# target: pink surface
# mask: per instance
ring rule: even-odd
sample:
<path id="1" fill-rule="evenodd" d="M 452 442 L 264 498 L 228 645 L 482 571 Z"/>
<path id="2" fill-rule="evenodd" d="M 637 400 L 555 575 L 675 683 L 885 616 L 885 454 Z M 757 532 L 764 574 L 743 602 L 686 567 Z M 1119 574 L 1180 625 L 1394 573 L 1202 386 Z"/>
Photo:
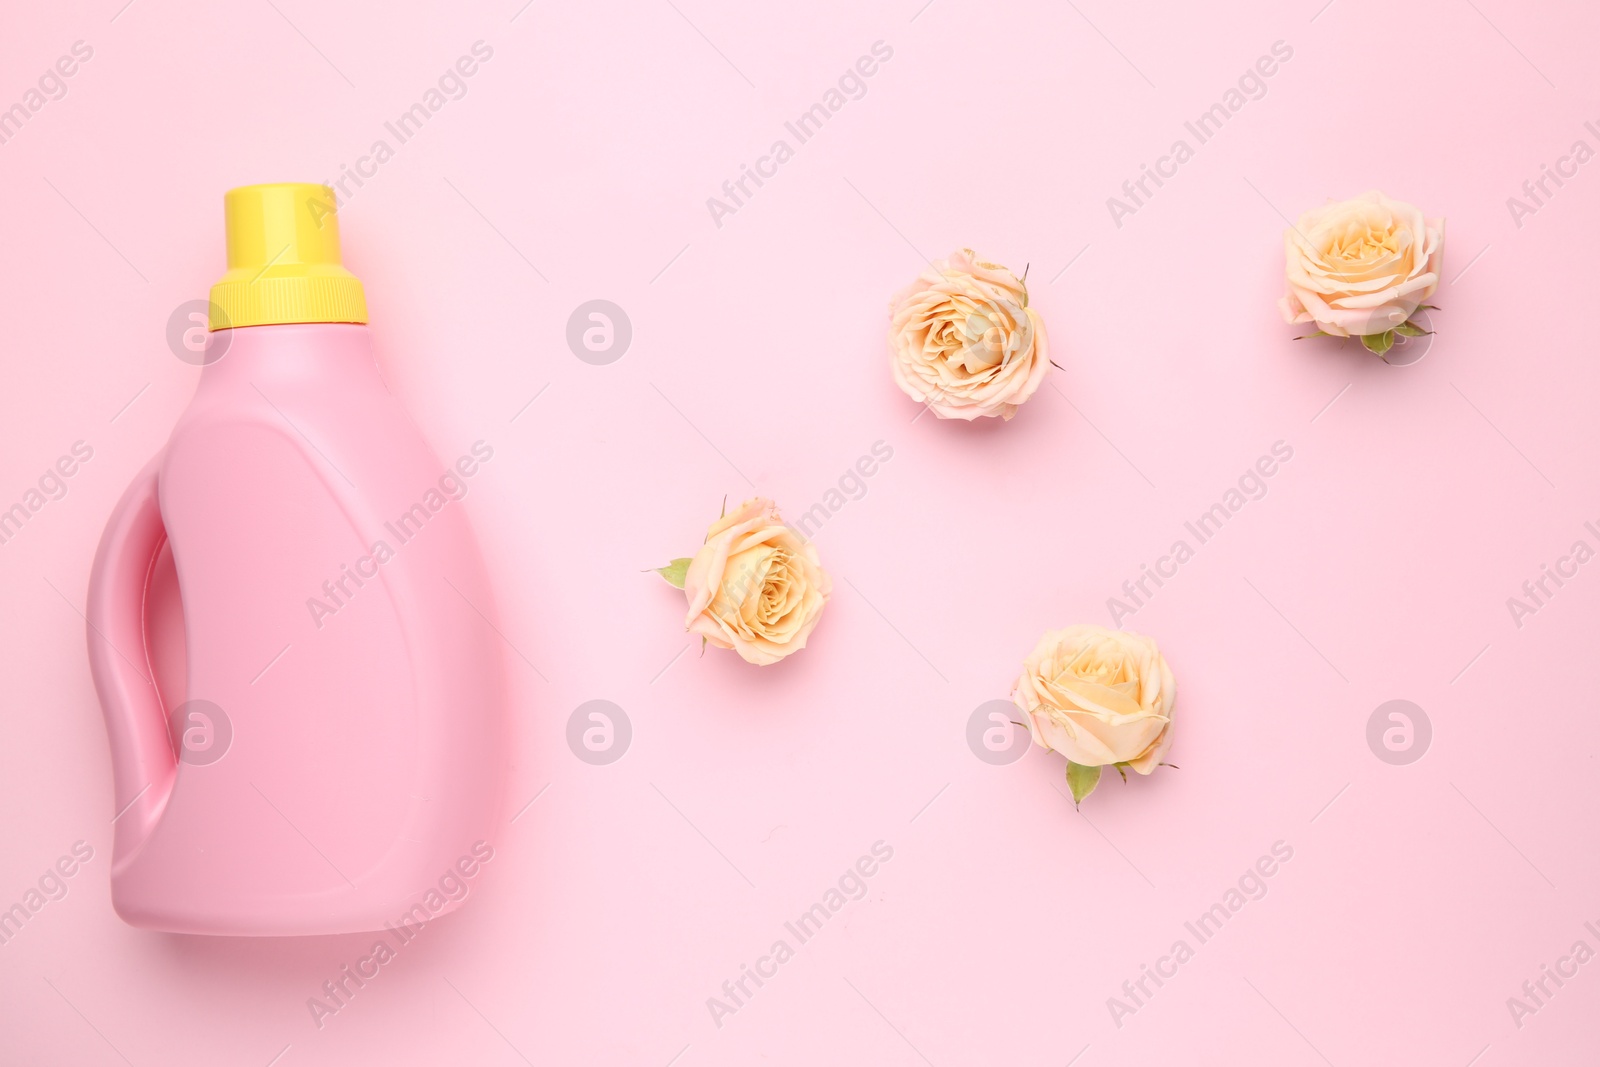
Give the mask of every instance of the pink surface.
<path id="1" fill-rule="evenodd" d="M 1518 628 L 1506 601 L 1600 524 L 1591 303 L 1600 181 L 1591 162 L 1519 221 L 1506 202 L 1600 125 L 1591 9 L 1503 2 L 1175 5 L 715 5 L 703 1 L 404 12 L 277 0 L 215 8 L 115 2 L 20 9 L 0 39 L 0 104 L 10 105 L 80 39 L 94 53 L 0 150 L 6 342 L 0 405 L 0 502 L 9 507 L 80 440 L 94 455 L 0 552 L 7 744 L 0 748 L 0 906 L 64 885 L 0 950 L 0 1063 L 790 1063 L 1570 1063 L 1593 1043 L 1600 965 L 1590 961 L 1519 1021 L 1506 1002 L 1600 927 L 1592 662 L 1600 581 L 1587 564 Z M 165 440 L 199 376 L 167 348 L 167 317 L 223 270 L 221 193 L 239 183 L 338 177 L 480 39 L 494 52 L 340 210 L 347 263 L 367 285 L 379 366 L 440 457 L 488 440 L 497 454 L 464 501 L 497 585 L 515 712 L 510 814 L 465 908 L 427 928 L 319 1028 L 306 1002 L 372 950 L 368 935 L 258 941 L 153 934 L 123 925 L 109 906 L 112 775 L 79 617 L 96 540 L 117 496 Z M 1043 629 L 1110 617 L 1105 603 L 1281 439 L 1295 455 L 1126 625 L 1157 637 L 1178 679 L 1176 770 L 1105 786 L 1074 814 L 1054 756 L 986 765 L 965 741 L 972 710 L 1002 695 Z M 894 454 L 815 536 L 838 589 L 807 651 L 772 669 L 685 649 L 682 596 L 641 571 L 694 548 L 723 499 L 760 491 L 803 513 L 881 439 Z M 1421 363 L 1395 368 L 1280 322 L 1282 216 L 1375 186 L 1450 220 L 1437 337 Z M 883 340 L 886 299 L 932 257 L 966 245 L 1028 274 L 1061 370 L 1009 425 L 937 423 L 891 386 Z M 1294 57 L 1120 229 L 1105 204 L 1281 39 Z M 720 228 L 705 205 L 880 40 L 894 56 Z M 1421 705 L 1434 729 L 1424 758 L 1394 767 L 1367 747 L 1368 717 L 1392 698 Z M 625 308 L 634 336 L 621 360 L 593 366 L 567 348 L 568 316 L 594 298 Z M 624 758 L 593 766 L 567 746 L 568 717 L 587 700 L 614 701 L 633 724 Z M 894 852 L 806 944 L 785 930 L 881 840 Z M 1282 840 L 1294 853 L 1204 945 L 1186 930 Z M 719 1028 L 706 1003 L 782 938 L 795 954 Z M 1106 1003 L 1182 938 L 1195 952 L 1120 1028 Z"/>

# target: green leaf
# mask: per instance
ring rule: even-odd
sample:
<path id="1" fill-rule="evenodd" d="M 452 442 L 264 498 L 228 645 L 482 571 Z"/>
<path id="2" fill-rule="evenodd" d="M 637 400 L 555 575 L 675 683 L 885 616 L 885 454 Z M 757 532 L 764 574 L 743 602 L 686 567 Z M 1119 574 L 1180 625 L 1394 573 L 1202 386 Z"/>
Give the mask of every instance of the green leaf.
<path id="1" fill-rule="evenodd" d="M 1410 322 L 1407 322 L 1395 327 L 1395 332 L 1406 337 L 1418 337 L 1431 335 L 1431 331 L 1424 330 Z"/>
<path id="2" fill-rule="evenodd" d="M 1115 767 L 1125 784 L 1127 780 L 1127 776 L 1125 768 L 1131 765 L 1125 761 L 1114 764 Z"/>
<path id="3" fill-rule="evenodd" d="M 1081 765 L 1067 761 L 1066 778 L 1076 806 L 1094 790 L 1098 783 L 1101 773 L 1101 767 Z"/>
<path id="4" fill-rule="evenodd" d="M 1308 334 L 1295 337 L 1293 340 L 1298 340 L 1331 335 L 1319 329 Z"/>
<path id="5" fill-rule="evenodd" d="M 684 588 L 687 570 L 692 561 L 691 557 L 683 557 L 672 560 L 667 566 L 655 569 L 656 573 L 660 574 L 669 584 L 680 589 Z"/>
<path id="6" fill-rule="evenodd" d="M 1379 334 L 1363 335 L 1360 339 L 1362 343 L 1369 351 L 1381 357 L 1391 349 L 1394 343 L 1395 331 L 1391 330 Z"/>

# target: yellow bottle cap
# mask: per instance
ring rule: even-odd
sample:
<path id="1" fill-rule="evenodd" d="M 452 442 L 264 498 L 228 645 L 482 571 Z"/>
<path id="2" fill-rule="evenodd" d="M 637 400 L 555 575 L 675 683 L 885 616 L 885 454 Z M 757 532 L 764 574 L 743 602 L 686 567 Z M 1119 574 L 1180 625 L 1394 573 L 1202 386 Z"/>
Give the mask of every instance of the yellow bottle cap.
<path id="1" fill-rule="evenodd" d="M 367 323 L 367 312 L 362 283 L 342 265 L 335 195 L 328 186 L 309 183 L 281 183 L 238 187 L 224 194 L 228 272 L 210 290 L 212 330 L 268 324 L 333 322 Z"/>

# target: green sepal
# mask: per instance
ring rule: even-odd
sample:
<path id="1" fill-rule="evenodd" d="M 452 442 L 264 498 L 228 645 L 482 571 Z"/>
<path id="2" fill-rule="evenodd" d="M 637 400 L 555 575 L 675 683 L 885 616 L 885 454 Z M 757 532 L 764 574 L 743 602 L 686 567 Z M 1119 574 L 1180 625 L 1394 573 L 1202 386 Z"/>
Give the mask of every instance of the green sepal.
<path id="1" fill-rule="evenodd" d="M 1395 336 L 1395 330 L 1390 330 L 1379 334 L 1362 335 L 1360 339 L 1363 345 L 1374 354 L 1382 357 L 1393 347 Z"/>
<path id="2" fill-rule="evenodd" d="M 693 559 L 689 557 L 683 557 L 672 560 L 667 566 L 653 569 L 659 574 L 670 584 L 676 588 L 683 589 L 685 585 L 686 573 Z"/>
<path id="3" fill-rule="evenodd" d="M 1099 781 L 1102 768 L 1098 766 L 1086 766 L 1077 764 L 1068 760 L 1066 770 L 1066 779 L 1074 800 L 1075 807 L 1081 805 L 1081 801 L 1093 792 Z"/>

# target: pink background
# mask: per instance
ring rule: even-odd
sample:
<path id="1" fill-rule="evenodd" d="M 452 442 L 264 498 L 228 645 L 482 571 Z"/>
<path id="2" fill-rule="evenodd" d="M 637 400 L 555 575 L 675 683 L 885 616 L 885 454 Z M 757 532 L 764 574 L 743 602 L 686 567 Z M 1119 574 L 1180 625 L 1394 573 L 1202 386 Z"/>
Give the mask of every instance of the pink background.
<path id="1" fill-rule="evenodd" d="M 0 953 L 0 1062 L 24 1064 L 720 1064 L 1569 1063 L 1592 1053 L 1600 963 L 1589 963 L 1519 1029 L 1505 1001 L 1600 922 L 1593 661 L 1600 564 L 1587 566 L 1519 630 L 1505 602 L 1600 519 L 1592 304 L 1600 164 L 1590 163 L 1518 227 L 1505 202 L 1600 120 L 1593 51 L 1600 15 L 1578 3 L 1422 2 L 931 4 L 489 3 L 442 11 L 275 0 L 225 5 L 106 1 L 22 6 L 0 36 L 0 106 L 8 106 L 80 38 L 95 54 L 0 152 L 5 350 L 0 409 L 0 503 L 9 506 L 79 438 L 95 457 L 0 553 L 6 743 L 0 749 L 0 907 L 10 906 L 79 838 L 96 856 Z M 334 178 L 479 39 L 494 56 L 341 210 L 347 263 L 365 282 L 383 371 L 441 457 L 485 438 L 497 451 L 465 500 L 502 593 L 514 691 L 516 772 L 496 855 L 462 913 L 434 924 L 320 1030 L 305 1004 L 371 937 L 254 941 L 160 935 L 123 926 L 109 906 L 111 774 L 79 618 L 91 556 L 110 507 L 189 401 L 198 372 L 167 349 L 167 316 L 223 270 L 221 193 L 239 183 Z M 1110 620 L 1105 602 L 1280 439 L 1295 458 L 1126 625 L 1157 637 L 1179 681 L 1174 770 L 1103 787 L 1075 814 L 1055 755 L 991 767 L 966 745 L 972 709 L 1007 693 L 1019 663 L 1045 628 Z M 761 491 L 798 516 L 881 439 L 895 454 L 815 538 L 838 587 L 809 649 L 773 669 L 685 649 L 681 596 L 640 570 L 694 549 L 723 500 Z M 1399 368 L 1280 322 L 1283 216 L 1376 186 L 1450 220 L 1437 338 L 1423 362 Z M 890 384 L 883 338 L 886 299 L 932 257 L 965 245 L 1028 274 L 1060 370 L 1010 424 L 956 425 L 925 416 Z M 879 839 L 894 859 L 720 1029 L 705 1005 Z M 1294 56 L 1142 209 L 1115 227 L 1104 204 L 1281 39 Z M 1111 998 L 1280 839 L 1294 858 L 1135 1015 L 1113 1023 Z M 715 226 L 705 204 L 880 39 L 894 56 L 742 209 Z M 632 749 L 608 767 L 580 763 L 564 741 L 568 715 L 591 698 L 616 701 L 632 719 Z M 1394 697 L 1425 708 L 1435 737 L 1420 762 L 1390 767 L 1367 748 L 1368 715 Z M 587 365 L 564 342 L 572 309 L 597 297 L 625 308 L 635 336 L 619 362 Z"/>

